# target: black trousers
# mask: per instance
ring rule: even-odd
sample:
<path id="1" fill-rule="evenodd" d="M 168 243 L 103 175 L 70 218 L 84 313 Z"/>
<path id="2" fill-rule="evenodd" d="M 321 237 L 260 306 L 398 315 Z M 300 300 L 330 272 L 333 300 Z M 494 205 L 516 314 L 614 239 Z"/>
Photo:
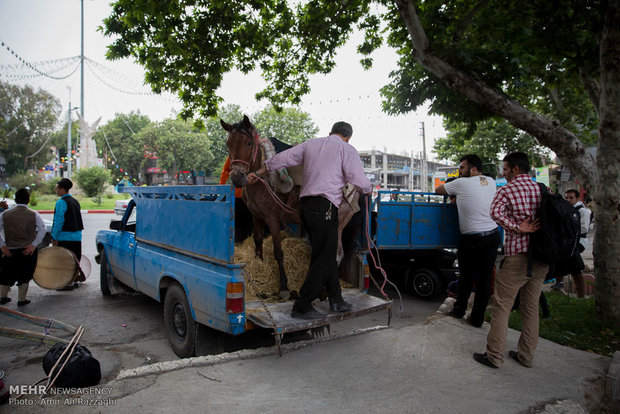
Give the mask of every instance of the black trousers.
<path id="1" fill-rule="evenodd" d="M 300 297 L 296 301 L 294 306 L 296 311 L 305 312 L 311 309 L 311 302 L 320 296 L 325 288 L 329 299 L 334 302 L 342 300 L 341 290 L 339 282 L 338 269 L 336 258 L 337 250 L 338 216 L 338 208 L 325 198 L 320 196 L 313 196 L 301 198 L 301 218 L 304 226 L 309 235 L 312 250 L 309 270 L 305 281 L 300 290 Z"/>
<path id="2" fill-rule="evenodd" d="M 32 255 L 23 255 L 24 248 L 19 248 L 17 249 L 11 249 L 11 256 L 3 256 L 0 262 L 1 269 L 0 272 L 0 285 L 11 286 L 15 284 L 20 285 L 29 282 L 32 278 L 36 268 L 38 251 L 35 249 Z"/>
<path id="3" fill-rule="evenodd" d="M 452 312 L 458 316 L 464 315 L 467 309 L 467 304 L 475 281 L 475 292 L 474 303 L 470 318 L 470 323 L 475 326 L 482 326 L 485 312 L 491 292 L 491 283 L 493 268 L 497 255 L 497 251 L 500 241 L 500 232 L 496 231 L 487 236 L 475 235 L 462 235 L 459 241 L 458 256 L 460 275 L 458 286 L 457 299 Z"/>
<path id="4" fill-rule="evenodd" d="M 82 253 L 82 242 L 80 241 L 58 241 L 58 246 L 65 248 L 71 251 L 76 257 L 78 261 L 78 263 L 81 259 Z"/>

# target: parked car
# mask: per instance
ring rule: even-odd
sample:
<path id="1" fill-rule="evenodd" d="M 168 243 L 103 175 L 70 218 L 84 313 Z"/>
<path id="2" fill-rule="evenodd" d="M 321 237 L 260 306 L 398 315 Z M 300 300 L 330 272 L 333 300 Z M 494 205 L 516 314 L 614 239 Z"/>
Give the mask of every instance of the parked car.
<path id="1" fill-rule="evenodd" d="M 123 200 L 116 200 L 115 203 L 114 210 L 115 214 L 122 216 L 123 216 L 131 199 L 127 199 Z"/>

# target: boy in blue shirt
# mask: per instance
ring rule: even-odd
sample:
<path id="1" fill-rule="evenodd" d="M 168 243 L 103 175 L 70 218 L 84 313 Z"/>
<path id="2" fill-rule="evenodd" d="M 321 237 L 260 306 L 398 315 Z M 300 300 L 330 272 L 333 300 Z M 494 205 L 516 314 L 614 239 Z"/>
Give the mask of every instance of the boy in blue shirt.
<path id="1" fill-rule="evenodd" d="M 54 213 L 54 221 L 52 229 L 52 243 L 57 246 L 63 247 L 71 251 L 79 262 L 82 255 L 82 230 L 84 229 L 80 211 L 81 207 L 78 201 L 69 194 L 69 191 L 73 185 L 72 181 L 66 178 L 62 178 L 55 187 L 56 194 L 61 197 L 56 203 Z M 63 288 L 57 290 L 72 290 L 79 287 L 79 283 L 75 281 Z"/>

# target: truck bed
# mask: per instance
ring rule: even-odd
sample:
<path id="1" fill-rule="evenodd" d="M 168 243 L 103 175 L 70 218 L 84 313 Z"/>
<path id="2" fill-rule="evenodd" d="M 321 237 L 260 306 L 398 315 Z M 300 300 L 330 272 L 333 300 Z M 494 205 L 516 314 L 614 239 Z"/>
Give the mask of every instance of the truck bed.
<path id="1" fill-rule="evenodd" d="M 291 316 L 292 302 L 273 303 L 265 304 L 270 312 L 272 317 L 269 316 L 262 306 L 261 302 L 251 302 L 246 304 L 246 309 L 247 319 L 256 325 L 264 328 L 273 329 L 276 335 L 280 335 L 285 333 L 305 330 L 325 326 L 335 322 L 353 318 L 383 310 L 388 310 L 389 315 L 391 316 L 392 301 L 388 301 L 383 299 L 366 294 L 356 289 L 344 289 L 342 293 L 344 300 L 350 303 L 353 308 L 351 311 L 342 313 L 329 313 L 329 304 L 327 300 L 315 304 L 315 308 L 320 312 L 326 314 L 323 317 L 309 320 L 294 318 Z"/>

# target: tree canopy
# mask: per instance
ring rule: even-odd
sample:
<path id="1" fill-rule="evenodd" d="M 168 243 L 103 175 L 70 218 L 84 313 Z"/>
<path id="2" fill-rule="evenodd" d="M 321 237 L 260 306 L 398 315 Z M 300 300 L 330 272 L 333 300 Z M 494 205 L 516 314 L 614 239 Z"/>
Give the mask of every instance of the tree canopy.
<path id="1" fill-rule="evenodd" d="M 443 126 L 448 132 L 447 137 L 436 139 L 433 151 L 442 159 L 448 159 L 456 163 L 464 154 L 476 154 L 482 159 L 484 164 L 491 164 L 496 165 L 500 154 L 506 154 L 517 151 L 527 153 L 533 166 L 541 166 L 550 161 L 550 154 L 548 149 L 542 146 L 531 136 L 517 129 L 502 119 L 490 118 L 473 125 L 466 123 L 451 121 L 446 121 Z"/>
<path id="2" fill-rule="evenodd" d="M 109 47 L 108 58 L 135 57 L 145 68 L 147 81 L 155 91 L 169 90 L 178 94 L 185 106 L 184 116 L 215 114 L 221 99 L 216 93 L 224 74 L 234 68 L 247 72 L 258 68 L 268 85 L 257 97 L 269 99 L 278 109 L 285 103 L 297 104 L 309 90 L 309 75 L 331 71 L 337 49 L 346 43 L 355 29 L 364 32 L 364 40 L 358 47 L 363 67 L 372 66 L 372 52 L 385 43 L 395 49 L 400 57 L 390 83 L 382 89 L 385 111 L 393 114 L 410 112 L 430 100 L 431 110 L 453 122 L 475 123 L 493 116 L 501 116 L 553 149 L 585 183 L 593 185 L 593 159 L 586 157 L 582 160 L 564 148 L 577 146 L 581 155 L 584 143 L 591 143 L 596 138 L 599 87 L 595 81 L 599 75 L 598 44 L 604 15 L 602 1 L 560 0 L 552 2 L 533 2 L 526 0 L 484 0 L 479 2 L 431 0 L 414 2 L 405 0 L 349 0 L 345 1 L 313 0 L 304 2 L 243 0 L 233 3 L 221 0 L 198 0 L 161 3 L 155 0 L 117 0 L 103 27 L 105 34 L 116 38 Z M 550 122 L 544 125 L 529 113 L 547 117 Z M 559 138 L 553 130 L 558 128 L 569 138 Z"/>
<path id="3" fill-rule="evenodd" d="M 114 181 L 118 181 L 126 175 L 130 177 L 137 178 L 142 171 L 142 165 L 144 158 L 144 146 L 138 135 L 142 129 L 151 124 L 149 117 L 138 112 L 131 112 L 128 114 L 117 113 L 114 119 L 111 120 L 99 128 L 93 138 L 99 151 L 106 157 L 106 164 L 110 171 Z"/>
<path id="4" fill-rule="evenodd" d="M 284 142 L 291 144 L 296 144 L 307 140 L 316 137 L 319 131 L 318 127 L 314 123 L 309 114 L 296 108 L 288 107 L 279 111 L 274 107 L 270 105 L 254 114 L 253 121 L 259 133 L 265 137 L 274 137 Z"/>
<path id="5" fill-rule="evenodd" d="M 0 152 L 4 155 L 6 162 L 6 173 L 10 175 L 33 167 L 37 168 L 51 159 L 52 155 L 46 146 L 58 124 L 58 120 L 61 108 L 58 100 L 49 93 L 41 89 L 36 91 L 29 86 L 20 87 L 8 84 L 0 81 Z"/>

